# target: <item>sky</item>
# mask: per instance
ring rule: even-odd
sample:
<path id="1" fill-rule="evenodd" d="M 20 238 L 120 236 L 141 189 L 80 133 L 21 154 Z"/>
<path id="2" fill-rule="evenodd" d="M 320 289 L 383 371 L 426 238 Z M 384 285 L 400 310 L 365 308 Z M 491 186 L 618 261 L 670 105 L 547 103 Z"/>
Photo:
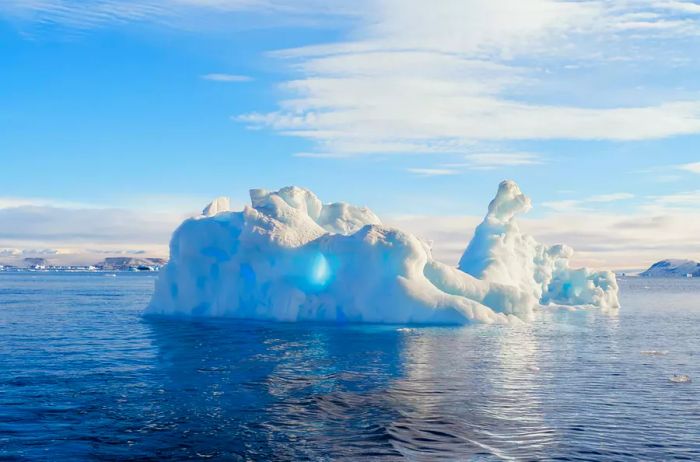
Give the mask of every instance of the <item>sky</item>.
<path id="1" fill-rule="evenodd" d="M 523 220 L 523 228 L 545 243 L 570 243 L 577 251 L 575 262 L 599 268 L 643 268 L 662 258 L 700 258 L 700 48 L 700 2 L 687 0 L 556 1 L 552 0 L 356 0 L 2 0 L 0 10 L 0 264 L 43 255 L 55 262 L 90 263 L 111 255 L 167 256 L 168 236 L 183 218 L 193 215 L 216 196 L 230 196 L 235 207 L 246 205 L 249 188 L 277 189 L 292 184 L 312 189 L 323 201 L 345 201 L 370 207 L 388 224 L 401 227 L 433 241 L 436 258 L 455 264 L 502 179 L 514 179 L 533 200 L 534 209 Z"/>

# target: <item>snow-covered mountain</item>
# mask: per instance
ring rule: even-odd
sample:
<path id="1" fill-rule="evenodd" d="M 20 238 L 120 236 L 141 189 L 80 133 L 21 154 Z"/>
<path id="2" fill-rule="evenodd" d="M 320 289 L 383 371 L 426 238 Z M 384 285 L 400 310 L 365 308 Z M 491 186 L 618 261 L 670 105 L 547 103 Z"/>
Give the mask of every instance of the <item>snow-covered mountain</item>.
<path id="1" fill-rule="evenodd" d="M 685 277 L 689 274 L 695 277 L 700 277 L 700 263 L 691 260 L 681 259 L 666 259 L 655 263 L 645 271 L 639 274 L 640 276 L 647 277 Z"/>

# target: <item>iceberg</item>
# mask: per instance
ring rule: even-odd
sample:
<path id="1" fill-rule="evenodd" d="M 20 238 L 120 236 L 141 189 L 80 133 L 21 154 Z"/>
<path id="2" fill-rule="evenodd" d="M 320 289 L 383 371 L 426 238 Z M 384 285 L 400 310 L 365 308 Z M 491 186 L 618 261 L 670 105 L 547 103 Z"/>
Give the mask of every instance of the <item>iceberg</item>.
<path id="1" fill-rule="evenodd" d="M 228 198 L 219 198 L 208 205 L 200 216 L 185 220 L 173 234 L 170 245 L 170 259 L 159 275 L 152 300 L 146 310 L 147 315 L 218 317 L 281 321 L 315 321 L 341 323 L 449 324 L 488 323 L 517 323 L 531 319 L 541 305 L 586 305 L 617 309 L 617 286 L 613 272 L 569 268 L 572 249 L 562 245 L 546 247 L 520 231 L 514 217 L 530 209 L 530 202 L 513 181 L 503 181 L 457 268 L 432 259 L 430 245 L 412 234 L 387 226 L 369 209 L 344 203 L 323 204 L 310 190 L 292 186 L 272 192 L 260 189 L 250 190 L 251 204 L 240 211 L 231 211 Z"/>
<path id="2" fill-rule="evenodd" d="M 489 205 L 487 214 L 482 223 L 477 226 L 473 237 L 459 262 L 459 269 L 480 279 L 517 287 L 527 299 L 527 306 L 554 304 L 567 306 L 592 305 L 607 308 L 618 308 L 618 287 L 614 273 L 609 271 L 595 272 L 585 268 L 571 269 L 569 262 L 574 253 L 572 248 L 562 244 L 547 246 L 539 243 L 531 236 L 521 232 L 515 217 L 531 210 L 531 200 L 521 192 L 517 184 L 512 181 L 503 181 L 499 186 L 498 193 Z"/>

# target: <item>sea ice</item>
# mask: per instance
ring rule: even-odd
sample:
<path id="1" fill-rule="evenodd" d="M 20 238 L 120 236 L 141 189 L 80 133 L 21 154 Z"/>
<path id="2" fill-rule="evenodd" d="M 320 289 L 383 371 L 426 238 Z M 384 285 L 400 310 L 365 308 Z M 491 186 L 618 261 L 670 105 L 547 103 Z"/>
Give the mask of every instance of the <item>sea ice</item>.
<path id="1" fill-rule="evenodd" d="M 188 219 L 174 232 L 170 245 L 170 261 L 161 272 L 147 314 L 194 316 L 213 316 L 284 321 L 305 321 L 440 324 L 462 324 L 471 322 L 500 323 L 518 322 L 529 319 L 540 304 L 591 305 L 607 308 L 617 308 L 617 285 L 613 273 L 570 268 L 568 262 L 573 250 L 563 245 L 546 247 L 520 231 L 514 216 L 529 210 L 530 202 L 513 181 L 504 181 L 457 268 L 435 261 L 427 243 L 409 233 L 382 225 L 380 219 L 368 209 L 343 203 L 324 204 L 310 191 L 296 187 L 287 187 L 275 192 L 251 189 L 251 205 L 238 212 L 230 211 L 229 199 L 219 198 L 206 207 L 200 216 Z"/>
<path id="2" fill-rule="evenodd" d="M 641 351 L 641 354 L 652 356 L 664 356 L 668 354 L 668 351 L 664 350 L 645 350 Z"/>
<path id="3" fill-rule="evenodd" d="M 683 374 L 676 374 L 669 378 L 670 381 L 676 383 L 688 383 L 692 382 L 691 378 L 687 375 Z"/>

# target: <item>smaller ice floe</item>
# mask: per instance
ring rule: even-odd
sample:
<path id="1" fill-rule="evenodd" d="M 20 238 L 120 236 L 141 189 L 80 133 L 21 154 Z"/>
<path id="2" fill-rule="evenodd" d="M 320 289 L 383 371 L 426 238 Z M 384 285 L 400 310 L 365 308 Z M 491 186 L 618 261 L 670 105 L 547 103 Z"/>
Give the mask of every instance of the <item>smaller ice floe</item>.
<path id="1" fill-rule="evenodd" d="M 413 332 L 414 329 L 408 328 L 402 327 L 404 328 L 400 328 L 396 329 L 397 332 L 408 333 Z"/>
<path id="2" fill-rule="evenodd" d="M 673 376 L 669 378 L 670 381 L 674 383 L 688 383 L 692 382 L 691 378 L 687 375 L 683 374 L 674 374 Z"/>
<path id="3" fill-rule="evenodd" d="M 644 350 L 640 352 L 640 353 L 644 355 L 657 356 L 663 356 L 668 354 L 668 350 Z"/>
<path id="4" fill-rule="evenodd" d="M 537 366 L 531 365 L 527 367 L 527 370 L 531 372 L 539 372 L 540 370 L 541 369 Z"/>

